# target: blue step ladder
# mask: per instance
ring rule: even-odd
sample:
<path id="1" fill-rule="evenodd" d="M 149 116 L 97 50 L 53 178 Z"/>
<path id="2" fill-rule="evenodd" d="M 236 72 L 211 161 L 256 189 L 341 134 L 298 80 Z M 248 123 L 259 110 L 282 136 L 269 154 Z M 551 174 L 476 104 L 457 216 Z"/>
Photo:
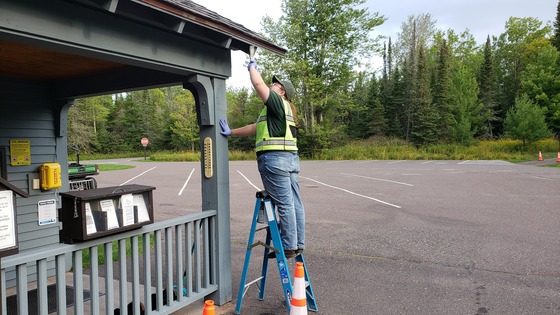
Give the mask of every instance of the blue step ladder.
<path id="1" fill-rule="evenodd" d="M 242 301 L 250 286 L 256 283 L 259 288 L 259 294 L 258 299 L 263 302 L 265 293 L 268 263 L 268 255 L 271 251 L 275 253 L 279 273 L 287 308 L 289 313 L 291 304 L 290 303 L 292 292 L 292 283 L 288 263 L 284 251 L 280 236 L 278 224 L 276 219 L 275 208 L 267 192 L 263 190 L 256 193 L 256 201 L 252 223 L 250 232 L 243 270 L 238 293 L 237 302 L 234 314 L 241 314 Z M 252 249 L 260 245 L 264 246 L 261 276 L 247 284 L 247 277 L 252 251 Z M 308 310 L 317 312 L 318 309 L 309 277 L 303 254 L 301 253 L 295 257 L 295 262 L 302 262 L 304 267 L 305 273 L 306 297 Z M 264 243 L 261 241 L 255 241 L 255 233 L 262 230 L 266 230 L 266 239 Z M 259 223 L 260 227 L 256 227 Z"/>

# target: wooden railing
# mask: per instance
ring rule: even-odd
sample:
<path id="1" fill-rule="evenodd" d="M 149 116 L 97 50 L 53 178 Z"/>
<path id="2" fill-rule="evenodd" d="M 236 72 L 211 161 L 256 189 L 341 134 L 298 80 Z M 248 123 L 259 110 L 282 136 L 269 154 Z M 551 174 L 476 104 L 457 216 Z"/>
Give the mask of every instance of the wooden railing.
<path id="1" fill-rule="evenodd" d="M 138 229 L 76 244 L 59 244 L 2 258 L 1 294 L 3 315 L 20 314 L 31 314 L 31 308 L 36 308 L 36 314 L 47 314 L 52 311 L 53 304 L 58 314 L 115 314 L 115 308 L 119 314 L 170 314 L 218 290 L 215 279 L 216 267 L 213 251 L 215 247 L 216 211 L 210 210 L 144 226 Z M 48 295 L 48 286 L 57 288 L 53 296 Z M 5 283 L 7 278 L 14 279 L 12 283 Z M 117 257 L 115 263 L 108 263 L 113 261 L 113 253 Z M 31 296 L 29 292 L 34 292 L 36 298 Z M 17 304 L 17 312 L 13 311 Z"/>

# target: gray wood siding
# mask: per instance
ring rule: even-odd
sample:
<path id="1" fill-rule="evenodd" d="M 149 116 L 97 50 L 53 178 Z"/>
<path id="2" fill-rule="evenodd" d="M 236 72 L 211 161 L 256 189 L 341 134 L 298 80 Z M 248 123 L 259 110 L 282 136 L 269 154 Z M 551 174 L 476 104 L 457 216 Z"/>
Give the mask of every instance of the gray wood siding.
<path id="1" fill-rule="evenodd" d="M 60 205 L 57 190 L 43 191 L 29 189 L 29 178 L 38 176 L 39 167 L 42 163 L 51 162 L 59 162 L 62 167 L 62 176 L 64 177 L 67 171 L 67 156 L 57 156 L 57 140 L 55 136 L 55 118 L 54 108 L 47 89 L 38 84 L 10 79 L 10 80 L 0 78 L 0 145 L 6 149 L 6 155 L 8 179 L 11 183 L 30 194 L 29 198 L 16 197 L 17 206 L 18 242 L 20 252 L 48 245 L 59 243 L 59 235 L 60 223 L 41 226 L 38 223 L 38 209 L 37 205 L 39 201 L 53 199 L 57 200 L 57 209 Z M 23 139 L 30 140 L 31 148 L 31 166 L 10 166 L 9 145 L 11 139 Z M 62 190 L 67 190 L 63 184 Z M 67 185 L 67 180 L 62 183 Z"/>

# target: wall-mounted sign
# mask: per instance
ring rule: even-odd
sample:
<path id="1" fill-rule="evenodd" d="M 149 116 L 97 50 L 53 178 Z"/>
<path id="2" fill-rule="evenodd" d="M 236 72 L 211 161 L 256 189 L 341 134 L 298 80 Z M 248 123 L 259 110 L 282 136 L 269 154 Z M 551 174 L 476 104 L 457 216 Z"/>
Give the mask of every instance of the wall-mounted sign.
<path id="1" fill-rule="evenodd" d="M 20 139 L 10 139 L 10 161 L 12 166 L 22 166 L 31 164 L 30 140 Z"/>
<path id="2" fill-rule="evenodd" d="M 14 201 L 13 192 L 10 190 L 2 190 L 0 193 L 0 250 L 12 248 L 17 246 L 16 239 L 15 212 L 14 211 Z"/>
<path id="3" fill-rule="evenodd" d="M 52 199 L 51 200 L 47 200 L 39 201 L 38 204 L 38 224 L 41 225 L 45 225 L 55 223 L 57 222 L 57 213 L 56 200 Z"/>

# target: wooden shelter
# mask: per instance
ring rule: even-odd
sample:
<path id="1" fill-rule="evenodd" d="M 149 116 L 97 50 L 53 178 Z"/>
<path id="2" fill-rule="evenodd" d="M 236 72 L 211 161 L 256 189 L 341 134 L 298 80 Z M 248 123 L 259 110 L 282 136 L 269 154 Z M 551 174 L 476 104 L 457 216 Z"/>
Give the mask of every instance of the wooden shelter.
<path id="1" fill-rule="evenodd" d="M 202 162 L 202 210 L 216 210 L 216 248 L 217 262 L 216 275 L 219 288 L 215 300 L 219 305 L 231 300 L 231 284 L 228 158 L 227 140 L 219 134 L 218 120 L 226 117 L 226 79 L 231 76 L 231 50 L 237 50 L 249 53 L 251 45 L 281 55 L 287 51 L 250 30 L 191 1 L 151 0 L 1 0 L 0 5 L 0 136 L 1 176 L 27 194 L 28 198 L 17 197 L 17 209 L 18 245 L 20 253 L 29 253 L 40 248 L 59 244 L 60 224 L 38 225 L 37 202 L 52 198 L 60 205 L 60 193 L 68 190 L 68 178 L 62 175 L 62 187 L 50 190 L 37 189 L 35 184 L 39 176 L 39 167 L 44 163 L 60 163 L 62 174 L 67 174 L 67 113 L 74 100 L 78 98 L 165 86 L 181 85 L 193 93 L 197 105 L 201 140 L 210 139 L 213 164 L 212 177 L 205 176 Z M 22 156 L 15 156 L 14 140 L 23 140 Z"/>

